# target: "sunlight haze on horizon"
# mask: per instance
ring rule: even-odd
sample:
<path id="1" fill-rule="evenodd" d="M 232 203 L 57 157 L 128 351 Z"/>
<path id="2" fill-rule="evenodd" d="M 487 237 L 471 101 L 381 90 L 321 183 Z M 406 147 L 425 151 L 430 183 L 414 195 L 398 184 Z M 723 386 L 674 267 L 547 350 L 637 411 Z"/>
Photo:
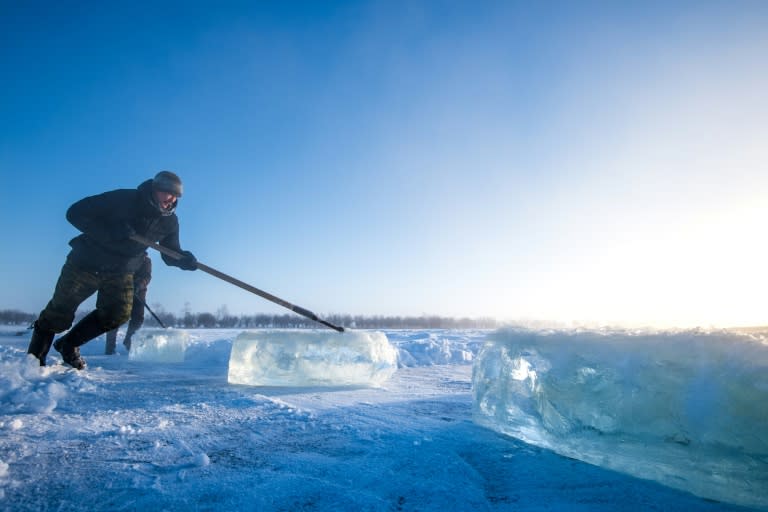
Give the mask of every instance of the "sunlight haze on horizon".
<path id="1" fill-rule="evenodd" d="M 186 189 L 178 207 L 181 244 L 206 264 L 319 314 L 492 317 L 505 321 L 668 327 L 768 325 L 763 289 L 768 289 L 766 225 L 768 180 L 768 2 L 390 2 L 359 2 L 93 3 L 80 10 L 57 3 L 4 3 L 0 11 L 0 203 L 4 241 L 0 257 L 0 308 L 39 312 L 50 298 L 76 230 L 63 216 L 73 202 L 114 188 L 134 188 L 163 168 L 179 173 Z M 151 254 L 154 265 L 147 303 L 172 311 L 282 312 L 286 310 L 202 272 L 181 272 Z"/>

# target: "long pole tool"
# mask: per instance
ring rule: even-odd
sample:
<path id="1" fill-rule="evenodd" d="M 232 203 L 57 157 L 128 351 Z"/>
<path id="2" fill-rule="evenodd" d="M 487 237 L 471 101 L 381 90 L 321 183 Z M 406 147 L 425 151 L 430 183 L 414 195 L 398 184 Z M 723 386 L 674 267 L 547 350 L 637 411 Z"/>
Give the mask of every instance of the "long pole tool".
<path id="1" fill-rule="evenodd" d="M 166 329 L 167 327 L 154 312 L 145 301 L 144 301 L 136 294 L 134 294 L 134 300 L 135 300 L 142 304 L 142 306 L 146 308 L 153 317 L 163 329 Z"/>
<path id="2" fill-rule="evenodd" d="M 269 293 L 248 284 L 202 263 L 198 262 L 196 268 L 216 277 L 288 309 L 294 312 L 339 332 L 344 332 L 344 328 L 321 319 L 314 313 L 302 307 L 295 305 Z M 132 235 L 131 239 L 155 250 L 177 260 L 182 259 L 183 255 L 139 235 Z"/>

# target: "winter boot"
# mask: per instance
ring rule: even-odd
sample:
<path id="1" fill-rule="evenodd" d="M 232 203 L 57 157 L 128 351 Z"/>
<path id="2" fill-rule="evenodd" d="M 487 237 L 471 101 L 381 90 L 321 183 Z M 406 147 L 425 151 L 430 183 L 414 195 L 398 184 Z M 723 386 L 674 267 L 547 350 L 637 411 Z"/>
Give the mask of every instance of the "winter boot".
<path id="1" fill-rule="evenodd" d="M 108 331 L 106 335 L 105 352 L 106 355 L 114 355 L 116 352 L 116 348 L 117 328 L 112 330 Z"/>
<path id="2" fill-rule="evenodd" d="M 54 342 L 53 346 L 61 355 L 64 362 L 69 365 L 78 370 L 81 370 L 85 368 L 86 364 L 85 360 L 80 356 L 79 347 L 75 347 L 67 343 L 66 335 Z"/>
<path id="3" fill-rule="evenodd" d="M 78 370 L 81 370 L 85 368 L 86 364 L 85 360 L 80 356 L 79 347 L 74 347 L 66 342 L 66 335 L 55 342 L 54 342 L 53 346 L 61 355 L 64 362 L 69 365 Z"/>
<path id="4" fill-rule="evenodd" d="M 28 353 L 34 355 L 39 361 L 41 366 L 46 366 L 46 357 L 50 349 L 55 333 L 52 331 L 45 330 L 39 327 L 37 321 L 33 324 L 33 332 L 28 349 Z"/>
<path id="5" fill-rule="evenodd" d="M 65 363 L 79 370 L 83 369 L 86 365 L 85 361 L 80 355 L 78 347 L 105 332 L 98 317 L 97 311 L 93 311 L 77 323 L 68 333 L 57 340 L 53 346 L 61 355 Z"/>

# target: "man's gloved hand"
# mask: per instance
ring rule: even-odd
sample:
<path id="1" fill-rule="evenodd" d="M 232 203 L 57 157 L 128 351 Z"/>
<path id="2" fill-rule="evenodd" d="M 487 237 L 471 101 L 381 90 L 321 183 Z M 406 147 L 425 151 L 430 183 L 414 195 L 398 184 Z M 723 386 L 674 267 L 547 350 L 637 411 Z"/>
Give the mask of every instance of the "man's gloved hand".
<path id="1" fill-rule="evenodd" d="M 124 221 L 115 225 L 110 231 L 109 235 L 111 241 L 120 241 L 130 239 L 130 237 L 136 234 L 135 229 L 126 221 Z"/>
<path id="2" fill-rule="evenodd" d="M 197 260 L 193 254 L 189 251 L 181 251 L 182 258 L 177 261 L 177 266 L 183 270 L 187 270 L 192 271 L 197 270 L 198 267 Z"/>

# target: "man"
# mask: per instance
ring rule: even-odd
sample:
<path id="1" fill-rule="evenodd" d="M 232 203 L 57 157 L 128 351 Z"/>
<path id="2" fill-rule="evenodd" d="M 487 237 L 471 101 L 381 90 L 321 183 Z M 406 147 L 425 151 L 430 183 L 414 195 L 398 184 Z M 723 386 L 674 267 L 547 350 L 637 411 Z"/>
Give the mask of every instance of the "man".
<path id="1" fill-rule="evenodd" d="M 186 270 L 197 270 L 197 260 L 191 252 L 181 250 L 179 242 L 179 226 L 175 211 L 182 192 L 182 182 L 176 174 L 163 170 L 152 179 L 145 181 L 135 189 L 120 189 L 85 198 L 73 204 L 67 211 L 66 219 L 83 233 L 70 241 L 72 248 L 63 267 L 52 298 L 36 320 L 28 352 L 36 357 L 43 367 L 55 333 L 66 331 L 72 324 L 78 305 L 98 291 L 96 307 L 53 344 L 66 363 L 80 371 L 86 364 L 79 352 L 79 346 L 126 322 L 130 316 L 134 294 L 134 274 L 140 267 L 145 255 L 146 246 L 131 240 L 132 235 L 137 234 L 184 255 L 178 260 L 162 255 L 165 263 Z"/>
<path id="2" fill-rule="evenodd" d="M 134 294 L 130 318 L 125 336 L 123 340 L 123 346 L 130 352 L 132 335 L 143 325 L 146 296 L 149 283 L 151 280 L 151 259 L 145 253 L 141 267 L 134 274 L 133 280 L 134 284 Z M 116 342 L 118 327 L 107 332 L 106 337 L 105 354 L 112 355 L 116 353 Z"/>

